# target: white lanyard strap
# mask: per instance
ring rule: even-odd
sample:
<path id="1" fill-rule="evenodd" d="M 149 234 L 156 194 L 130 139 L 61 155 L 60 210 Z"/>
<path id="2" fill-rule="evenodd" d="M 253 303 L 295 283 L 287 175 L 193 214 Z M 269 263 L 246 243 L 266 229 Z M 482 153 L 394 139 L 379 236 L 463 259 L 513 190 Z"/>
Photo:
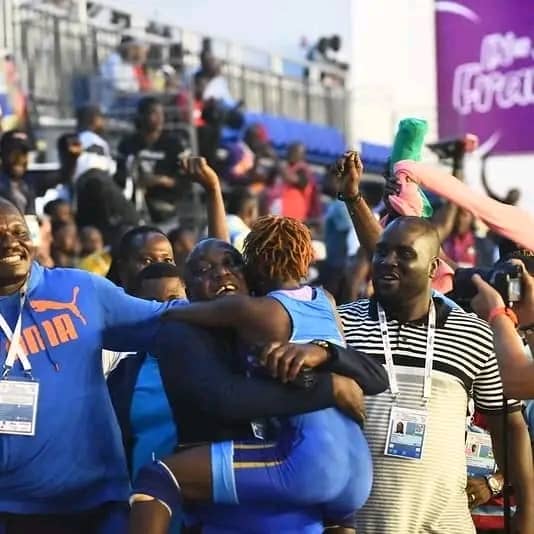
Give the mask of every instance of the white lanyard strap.
<path id="1" fill-rule="evenodd" d="M 384 310 L 378 301 L 377 306 L 380 330 L 383 346 L 386 365 L 386 370 L 388 375 L 391 393 L 396 398 L 399 394 L 399 389 L 395 369 L 389 334 L 386 315 Z M 433 353 L 435 336 L 436 322 L 436 310 L 433 302 L 431 301 L 428 317 L 428 323 L 425 362 L 425 367 L 423 389 L 423 398 L 426 402 L 431 397 L 432 377 Z"/>
<path id="2" fill-rule="evenodd" d="M 22 316 L 25 299 L 25 292 L 21 292 L 20 303 L 20 309 L 14 331 L 12 331 L 9 325 L 1 313 L 0 316 L 0 328 L 10 343 L 8 353 L 4 363 L 3 377 L 7 376 L 18 358 L 20 360 L 25 373 L 31 376 L 32 367 L 26 354 L 20 345 L 20 341 L 22 322 Z"/>
<path id="3" fill-rule="evenodd" d="M 391 392 L 394 397 L 398 396 L 399 392 L 398 384 L 395 371 L 389 334 L 386 315 L 381 305 L 377 301 L 377 306 L 380 330 L 383 346 L 387 373 Z"/>
<path id="4" fill-rule="evenodd" d="M 425 366 L 425 372 L 423 390 L 423 398 L 426 402 L 429 398 L 430 400 L 432 383 L 432 372 L 434 352 L 434 347 L 436 324 L 436 312 L 434 303 L 431 300 L 431 305 L 429 310 L 426 347 Z"/>

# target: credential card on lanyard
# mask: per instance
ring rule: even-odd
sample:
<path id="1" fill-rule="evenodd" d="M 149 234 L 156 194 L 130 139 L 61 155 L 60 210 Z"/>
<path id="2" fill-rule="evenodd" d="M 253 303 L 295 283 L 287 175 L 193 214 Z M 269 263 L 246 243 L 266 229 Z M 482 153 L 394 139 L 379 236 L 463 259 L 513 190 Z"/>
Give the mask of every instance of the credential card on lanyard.
<path id="1" fill-rule="evenodd" d="M 382 337 L 383 346 L 387 372 L 389 380 L 391 394 L 396 398 L 399 394 L 399 388 L 393 358 L 386 316 L 385 312 L 381 305 L 377 301 L 377 307 L 381 337 Z M 423 399 L 427 402 L 431 395 L 433 354 L 436 323 L 436 312 L 434 303 L 431 300 L 428 317 L 428 323 L 425 362 L 425 366 L 423 390 Z"/>
<path id="2" fill-rule="evenodd" d="M 19 378 L 0 379 L 0 434 L 10 434 L 17 435 L 34 436 L 35 432 L 39 390 L 39 384 L 37 381 Z"/>
<path id="3" fill-rule="evenodd" d="M 420 460 L 422 457 L 426 431 L 428 414 L 426 410 L 407 409 L 393 406 L 391 410 L 389 425 L 384 454 L 389 456 L 412 460 Z"/>
<path id="4" fill-rule="evenodd" d="M 466 436 L 466 459 L 468 476 L 475 477 L 481 477 L 495 473 L 495 460 L 493 454 L 493 448 L 490 434 L 486 432 L 474 432 L 468 429 Z"/>

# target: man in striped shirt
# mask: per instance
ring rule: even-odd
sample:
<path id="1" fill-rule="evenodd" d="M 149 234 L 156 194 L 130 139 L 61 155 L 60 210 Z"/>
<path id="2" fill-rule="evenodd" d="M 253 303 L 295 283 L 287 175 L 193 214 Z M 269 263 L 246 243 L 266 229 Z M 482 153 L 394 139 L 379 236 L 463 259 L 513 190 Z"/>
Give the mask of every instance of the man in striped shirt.
<path id="1" fill-rule="evenodd" d="M 465 419 L 469 392 L 473 395 L 477 410 L 486 415 L 497 459 L 502 459 L 502 388 L 490 330 L 485 322 L 458 309 L 450 308 L 442 298 L 432 298 L 431 282 L 438 265 L 439 237 L 430 222 L 416 217 L 400 217 L 390 224 L 379 239 L 373 258 L 373 283 L 375 295 L 373 299 L 357 301 L 339 308 L 347 342 L 355 348 L 374 356 L 387 367 L 391 391 L 367 399 L 366 435 L 373 455 L 374 485 L 371 496 L 358 517 L 358 534 L 472 534 L 474 530 L 466 496 Z M 534 479 L 527 431 L 517 401 L 509 401 L 510 411 L 508 426 L 513 482 L 519 505 L 518 522 L 521 534 L 534 532 Z M 397 423 L 402 420 L 403 432 L 399 433 Z"/>

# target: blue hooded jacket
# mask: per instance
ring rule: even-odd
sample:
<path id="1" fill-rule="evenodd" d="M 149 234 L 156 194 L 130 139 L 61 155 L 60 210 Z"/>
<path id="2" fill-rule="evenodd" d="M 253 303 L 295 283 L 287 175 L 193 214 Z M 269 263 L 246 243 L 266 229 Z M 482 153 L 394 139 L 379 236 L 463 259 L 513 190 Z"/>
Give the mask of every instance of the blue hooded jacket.
<path id="1" fill-rule="evenodd" d="M 70 513 L 89 509 L 111 501 L 128 501 L 129 481 L 119 428 L 113 410 L 103 374 L 101 352 L 102 348 L 119 351 L 150 351 L 154 345 L 160 325 L 159 316 L 169 305 L 133 298 L 104 278 L 77 269 L 45 269 L 34 262 L 22 314 L 22 346 L 26 351 L 33 369 L 33 376 L 40 384 L 35 436 L 0 435 L 0 511 L 18 514 L 47 514 Z M 0 312 L 14 329 L 20 306 L 19 295 L 0 298 Z M 0 365 L 6 360 L 7 346 L 5 335 L 0 331 Z M 23 376 L 21 364 L 18 360 L 10 374 Z"/>

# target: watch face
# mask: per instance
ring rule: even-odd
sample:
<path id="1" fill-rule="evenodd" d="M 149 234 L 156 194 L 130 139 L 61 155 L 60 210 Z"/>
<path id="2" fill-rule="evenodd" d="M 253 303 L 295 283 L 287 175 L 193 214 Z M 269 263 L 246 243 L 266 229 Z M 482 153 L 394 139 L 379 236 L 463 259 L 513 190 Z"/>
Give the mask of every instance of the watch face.
<path id="1" fill-rule="evenodd" d="M 499 481 L 493 477 L 488 477 L 488 483 L 490 487 L 493 492 L 500 492 L 501 490 L 501 485 Z"/>

